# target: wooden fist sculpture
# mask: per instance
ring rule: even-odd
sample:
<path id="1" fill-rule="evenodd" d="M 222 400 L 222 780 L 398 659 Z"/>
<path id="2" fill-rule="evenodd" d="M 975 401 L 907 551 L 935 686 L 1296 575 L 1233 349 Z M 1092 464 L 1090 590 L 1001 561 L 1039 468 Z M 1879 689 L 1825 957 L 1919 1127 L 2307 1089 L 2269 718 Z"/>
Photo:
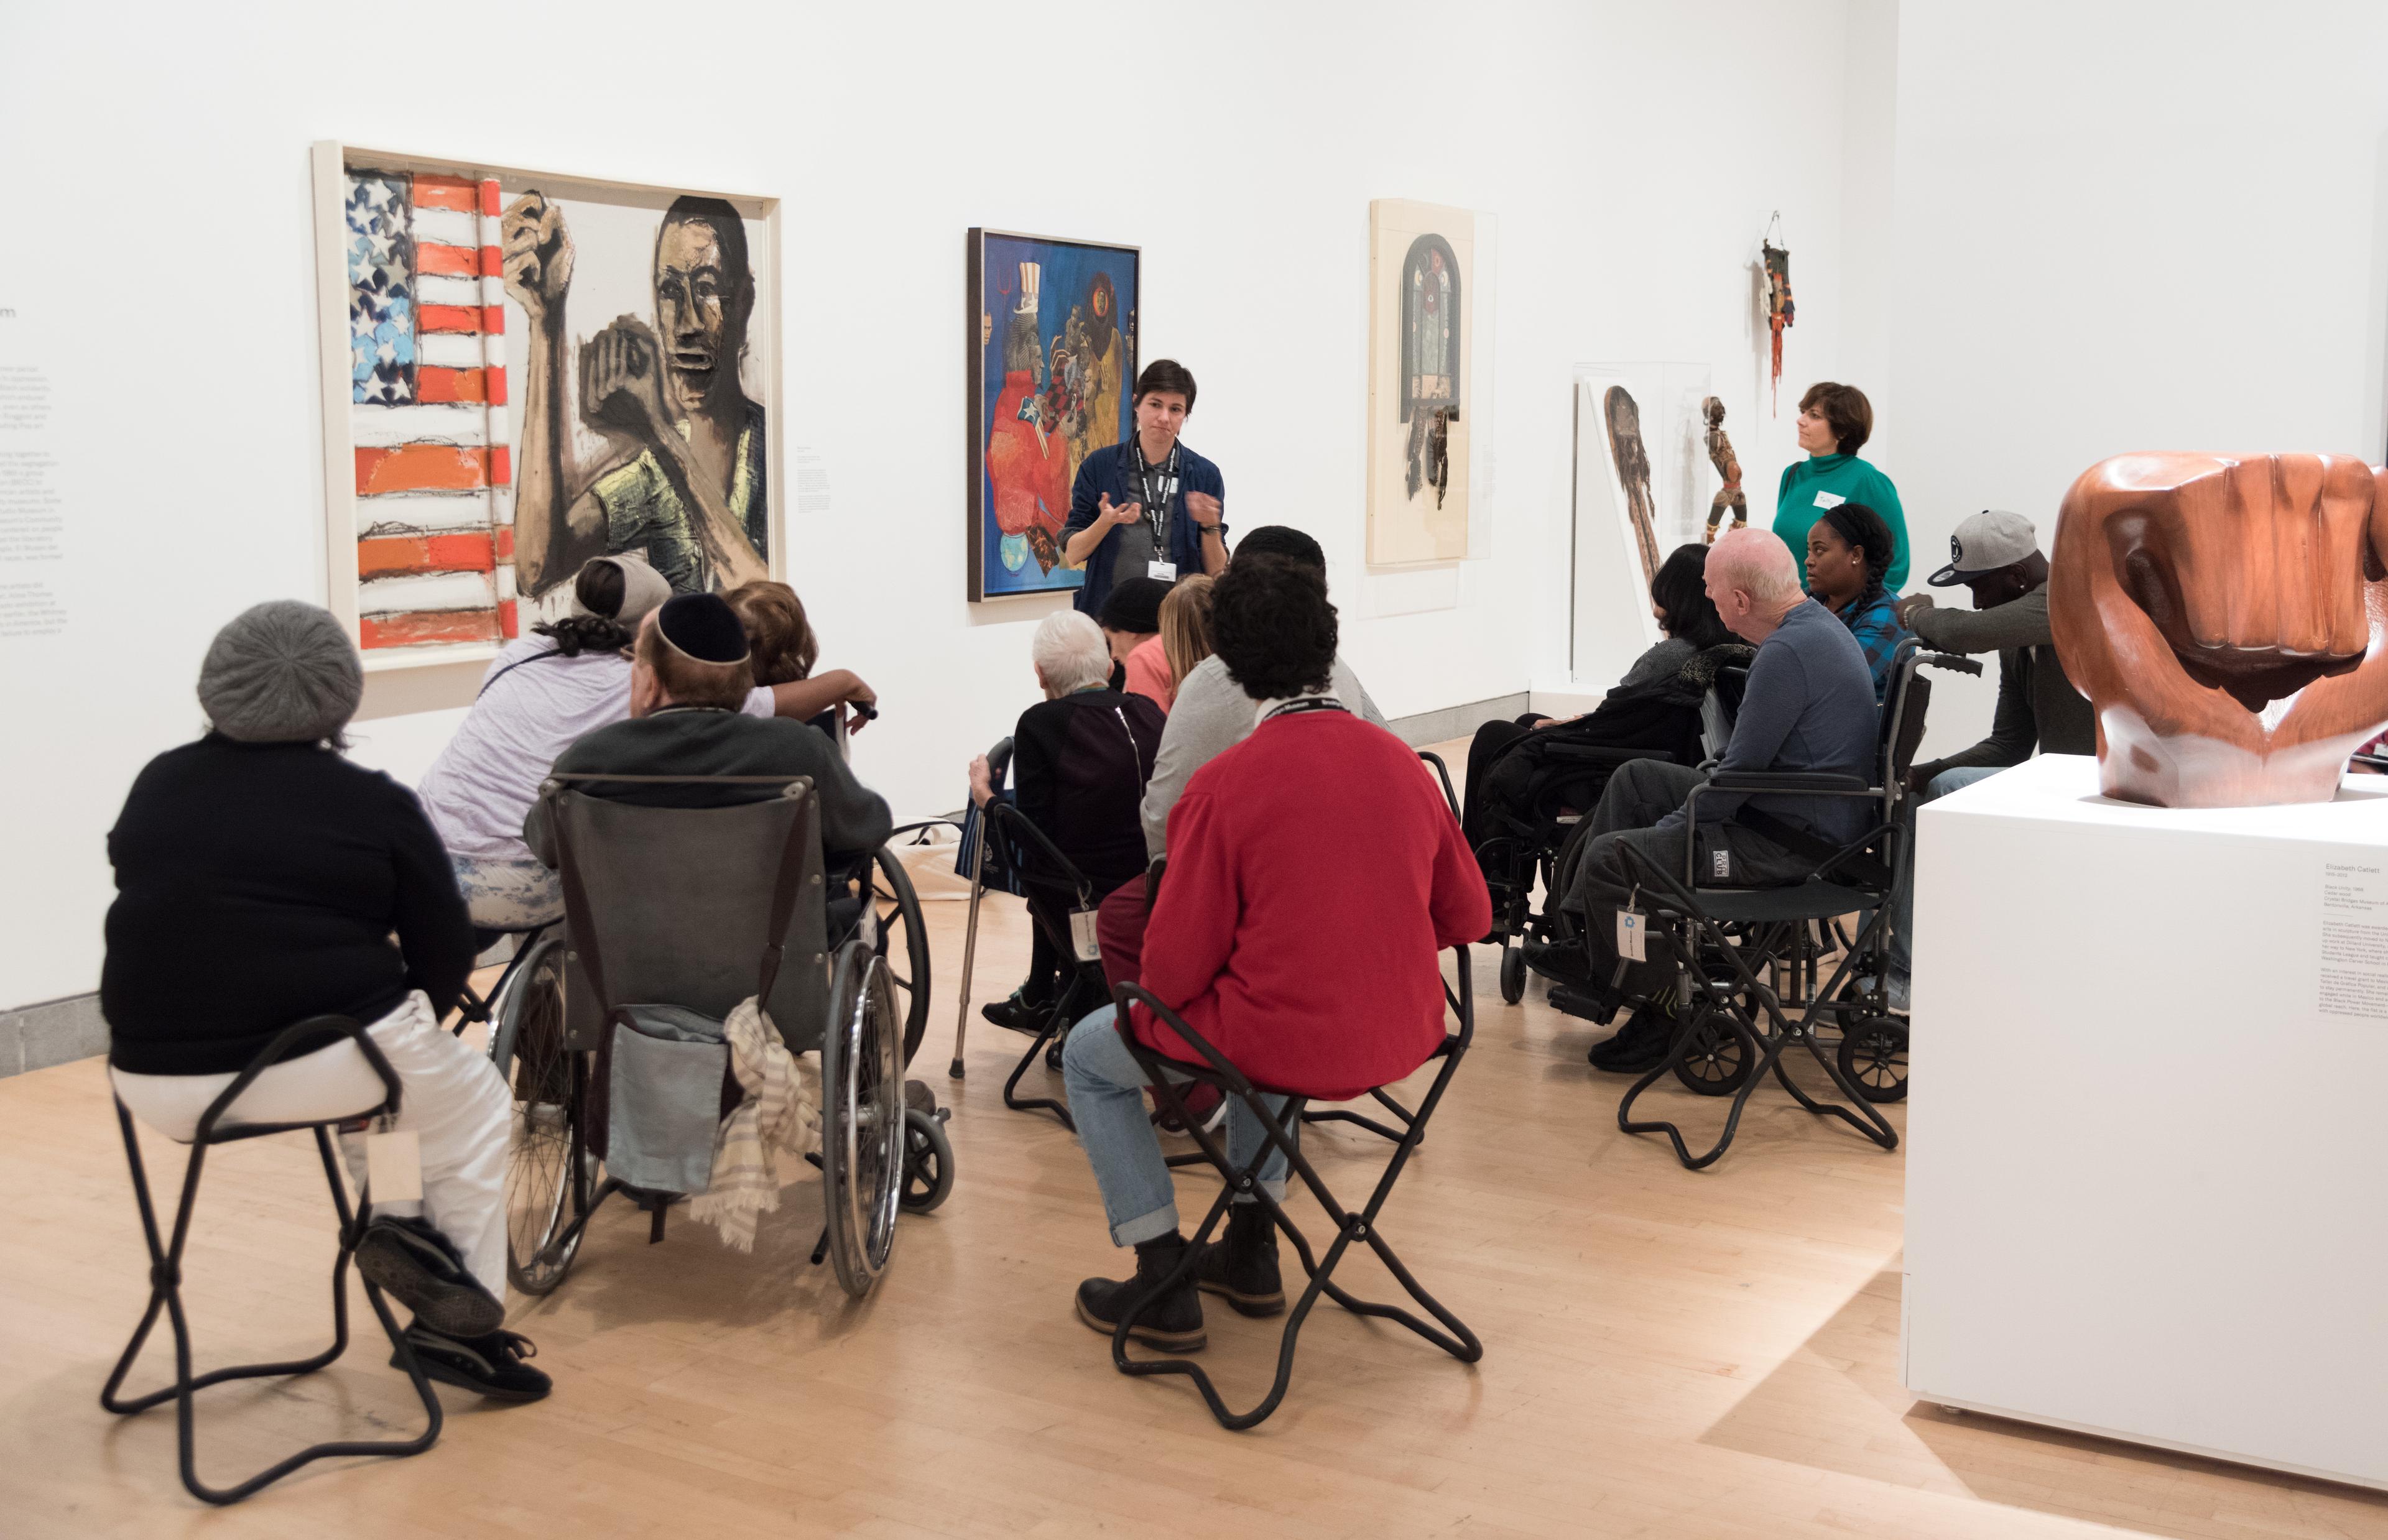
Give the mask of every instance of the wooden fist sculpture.
<path id="1" fill-rule="evenodd" d="M 2050 621 L 2063 666 L 2096 710 L 2102 789 L 2112 797 L 2177 808 L 2263 805 L 2331 799 L 2347 755 L 2388 719 L 2388 475 L 2354 458 L 2304 454 L 2239 457 L 2159 451 L 2107 459 L 2079 476 L 2064 500 L 2049 579 Z"/>

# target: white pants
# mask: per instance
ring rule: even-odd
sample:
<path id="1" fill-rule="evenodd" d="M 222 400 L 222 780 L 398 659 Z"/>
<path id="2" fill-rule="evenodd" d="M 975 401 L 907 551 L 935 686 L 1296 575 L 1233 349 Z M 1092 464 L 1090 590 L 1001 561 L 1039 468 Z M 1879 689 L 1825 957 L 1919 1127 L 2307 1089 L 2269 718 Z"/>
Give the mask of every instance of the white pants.
<path id="1" fill-rule="evenodd" d="M 424 1195 L 421 1202 L 376 1203 L 375 1211 L 395 1217 L 421 1216 L 459 1248 L 470 1271 L 502 1302 L 506 1294 L 506 1210 L 504 1182 L 513 1112 L 512 1094 L 489 1061 L 442 1029 L 419 991 L 366 1029 L 400 1078 L 402 1098 L 396 1129 L 419 1134 Z M 384 1085 L 355 1043 L 345 1041 L 265 1069 L 228 1111 L 222 1124 L 334 1120 L 358 1117 L 384 1100 Z M 176 1142 L 191 1142 L 206 1109 L 237 1075 L 144 1075 L 110 1068 L 117 1095 L 138 1120 Z M 353 1182 L 362 1187 L 366 1168 L 362 1135 L 343 1132 L 339 1139 Z"/>

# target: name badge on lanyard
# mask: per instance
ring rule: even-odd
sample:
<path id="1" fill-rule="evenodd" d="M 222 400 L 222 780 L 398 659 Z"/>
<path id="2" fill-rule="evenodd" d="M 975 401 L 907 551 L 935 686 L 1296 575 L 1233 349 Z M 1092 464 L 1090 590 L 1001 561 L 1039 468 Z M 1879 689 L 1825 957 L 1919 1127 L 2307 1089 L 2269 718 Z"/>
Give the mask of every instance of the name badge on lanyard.
<path id="1" fill-rule="evenodd" d="M 1151 578 L 1165 582 L 1174 583 L 1177 577 L 1177 568 L 1175 562 L 1155 560 L 1148 562 L 1148 575 Z"/>

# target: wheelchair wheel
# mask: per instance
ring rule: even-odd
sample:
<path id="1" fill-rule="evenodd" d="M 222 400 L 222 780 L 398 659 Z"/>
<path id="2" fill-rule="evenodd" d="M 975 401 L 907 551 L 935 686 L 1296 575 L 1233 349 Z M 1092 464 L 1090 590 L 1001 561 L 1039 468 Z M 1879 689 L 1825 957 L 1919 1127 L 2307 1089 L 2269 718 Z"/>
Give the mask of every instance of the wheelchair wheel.
<path id="1" fill-rule="evenodd" d="M 923 1214 L 935 1210 L 950 1193 L 954 1181 L 953 1151 L 943 1122 L 935 1115 L 908 1107 L 905 1113 L 905 1149 L 900 1207 L 907 1213 Z"/>
<path id="2" fill-rule="evenodd" d="M 1524 994 L 1527 970 L 1521 945 L 1502 947 L 1499 969 L 1499 986 L 1501 997 L 1505 1004 L 1514 1005 L 1521 1001 Z"/>
<path id="3" fill-rule="evenodd" d="M 857 1299 L 869 1293 L 887 1264 L 904 1186 L 906 1135 L 901 1029 L 886 964 L 857 941 L 839 950 L 832 979 L 829 1024 L 822 1041 L 822 1162 L 826 1227 L 832 1258 L 843 1288 Z"/>
<path id="4" fill-rule="evenodd" d="M 559 1285 L 577 1255 L 580 1234 L 557 1243 L 587 1205 L 589 1191 L 585 1163 L 579 1156 L 584 1065 L 565 1044 L 565 942 L 553 935 L 536 943 L 504 999 L 491 1040 L 491 1058 L 514 1104 L 505 1180 L 508 1280 L 523 1294 L 544 1294 Z"/>
<path id="5" fill-rule="evenodd" d="M 892 849 L 883 847 L 876 852 L 872 898 L 879 918 L 876 953 L 885 964 L 902 1029 L 902 1054 L 908 1067 L 923 1039 L 931 1007 L 931 953 L 920 905 L 908 872 Z"/>
<path id="6" fill-rule="evenodd" d="M 1907 1092 L 1909 1028 L 1892 1017 L 1862 1017 L 1851 1021 L 1845 1027 L 1837 1054 L 1838 1068 L 1864 1099 L 1873 1103 L 1889 1103 L 1903 1099 Z"/>
<path id="7" fill-rule="evenodd" d="M 1687 1029 L 1692 1042 L 1672 1068 L 1676 1078 L 1688 1089 L 1702 1095 L 1725 1096 L 1736 1092 L 1748 1079 L 1757 1061 L 1747 1040 L 1722 1016 L 1711 1010 L 1696 1015 Z"/>

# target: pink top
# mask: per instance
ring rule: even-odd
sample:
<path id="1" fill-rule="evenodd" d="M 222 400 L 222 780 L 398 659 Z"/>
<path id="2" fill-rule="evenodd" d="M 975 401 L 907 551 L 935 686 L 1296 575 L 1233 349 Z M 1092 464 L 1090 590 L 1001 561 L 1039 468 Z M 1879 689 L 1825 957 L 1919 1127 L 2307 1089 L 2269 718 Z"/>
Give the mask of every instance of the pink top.
<path id="1" fill-rule="evenodd" d="M 1155 701 L 1165 713 L 1174 702 L 1175 686 L 1161 638 L 1156 635 L 1134 648 L 1124 661 L 1126 692 L 1146 696 Z"/>

